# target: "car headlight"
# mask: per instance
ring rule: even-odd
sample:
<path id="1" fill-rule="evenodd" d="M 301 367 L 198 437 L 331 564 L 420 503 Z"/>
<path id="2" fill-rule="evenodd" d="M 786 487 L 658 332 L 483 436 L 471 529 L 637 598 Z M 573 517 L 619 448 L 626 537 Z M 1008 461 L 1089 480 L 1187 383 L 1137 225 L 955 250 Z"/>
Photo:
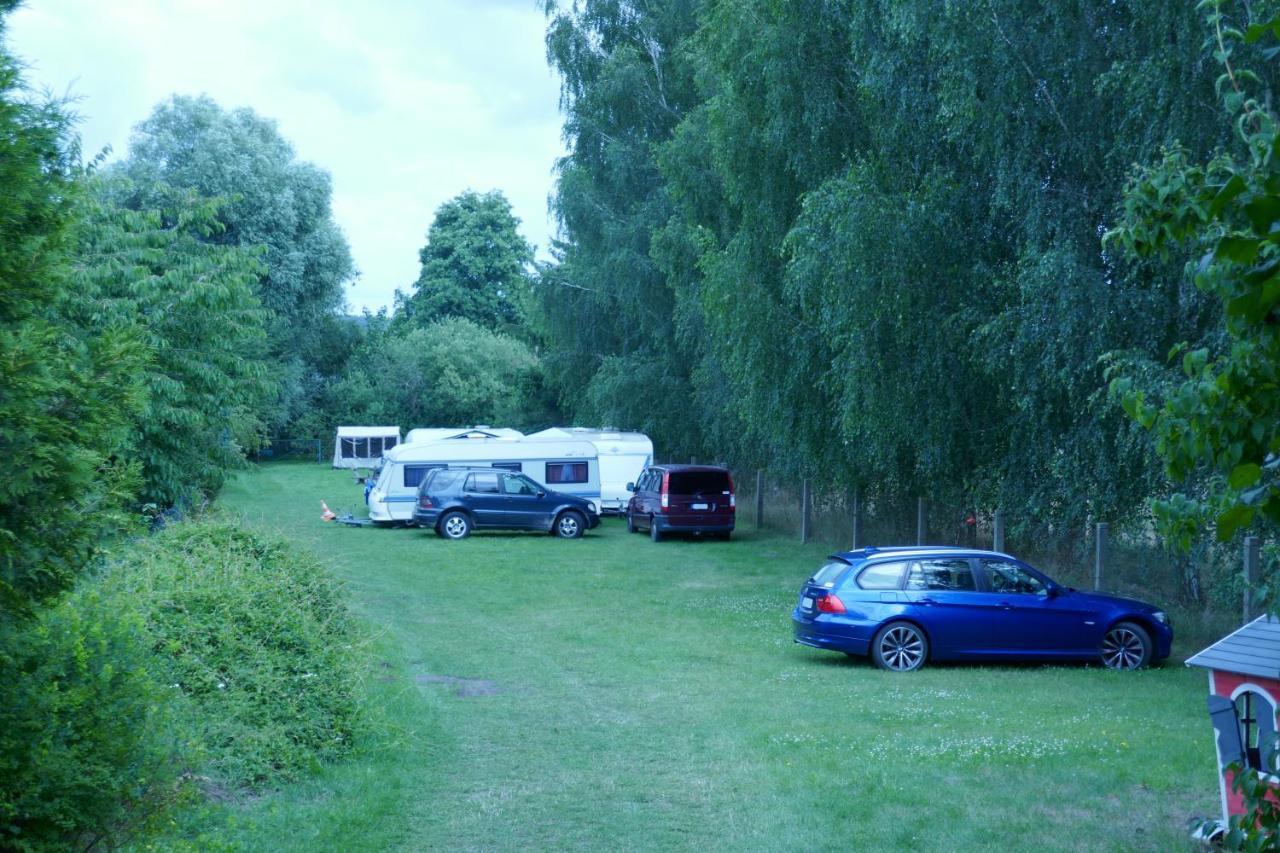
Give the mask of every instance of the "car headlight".
<path id="1" fill-rule="evenodd" d="M 1167 614 L 1163 611 L 1154 611 L 1151 615 L 1154 620 L 1162 624 L 1168 624 L 1168 619 Z"/>

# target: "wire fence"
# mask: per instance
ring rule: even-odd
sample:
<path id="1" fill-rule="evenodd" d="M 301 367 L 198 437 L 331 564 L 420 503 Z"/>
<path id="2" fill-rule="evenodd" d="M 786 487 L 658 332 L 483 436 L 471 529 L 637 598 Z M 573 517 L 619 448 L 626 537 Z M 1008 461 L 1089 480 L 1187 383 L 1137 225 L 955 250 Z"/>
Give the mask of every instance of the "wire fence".
<path id="1" fill-rule="evenodd" d="M 320 465 L 324 460 L 325 442 L 320 439 L 296 438 L 270 438 L 253 454 L 254 462 L 289 461 L 313 462 Z M 328 450 L 332 450 L 331 442 Z"/>
<path id="2" fill-rule="evenodd" d="M 861 500 L 851 489 L 812 482 L 790 483 L 762 471 L 746 470 L 733 472 L 737 495 L 739 530 L 762 529 L 794 535 L 799 541 L 823 543 L 834 551 L 870 546 L 955 545 L 1005 551 L 1038 566 L 1066 585 L 1173 603 L 1204 620 L 1210 631 L 1254 615 L 1247 604 L 1246 564 L 1239 543 L 1219 544 L 1205 536 L 1186 555 L 1167 546 L 1151 524 L 1119 527 L 1097 521 L 1084 527 L 1070 528 L 925 498 Z M 1256 579 L 1258 561 L 1255 554 L 1252 570 Z"/>

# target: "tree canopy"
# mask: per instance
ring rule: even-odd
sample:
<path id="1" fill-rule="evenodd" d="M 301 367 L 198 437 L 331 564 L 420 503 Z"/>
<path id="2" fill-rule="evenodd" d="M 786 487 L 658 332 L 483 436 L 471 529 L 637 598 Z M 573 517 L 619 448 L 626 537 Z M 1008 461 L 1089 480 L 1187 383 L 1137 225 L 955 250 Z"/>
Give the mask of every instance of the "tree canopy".
<path id="1" fill-rule="evenodd" d="M 1168 380 L 1163 354 L 1180 341 L 1203 341 L 1216 335 L 1214 301 L 1183 282 L 1178 262 L 1157 256 L 1132 259 L 1100 248 L 1100 236 L 1117 221 L 1130 163 L 1148 161 L 1174 139 L 1193 156 L 1207 157 L 1227 141 L 1229 129 L 1204 117 L 1215 98 L 1201 20 L 1190 4 L 994 0 L 975 5 L 913 0 L 820 0 L 783 4 L 762 0 L 587 1 L 548 4 L 548 59 L 561 75 L 567 154 L 558 166 L 554 208 L 562 228 L 557 262 L 541 274 L 534 315 L 544 336 L 548 376 L 563 406 L 584 419 L 607 417 L 648 430 L 667 452 L 715 455 L 797 478 L 811 471 L 884 502 L 918 494 L 957 504 L 1004 508 L 1011 520 L 1066 531 L 1101 517 L 1116 521 L 1144 518 L 1148 499 L 1168 490 L 1148 437 L 1108 396 L 1109 373 L 1146 352 L 1148 374 Z M 641 386 L 680 402 L 680 417 L 654 418 Z"/>
<path id="2" fill-rule="evenodd" d="M 397 313 L 401 320 L 420 327 L 445 318 L 463 318 L 492 330 L 512 331 L 522 320 L 522 306 L 528 287 L 528 272 L 533 260 L 533 250 L 518 232 L 519 222 L 501 191 L 482 193 L 467 191 L 439 206 L 428 230 L 426 245 L 418 252 L 422 270 L 409 295 L 397 293 Z"/>
<path id="3" fill-rule="evenodd" d="M 266 312 L 269 353 L 279 398 L 265 414 L 265 421 L 280 430 L 306 413 L 317 398 L 326 378 L 340 369 L 326 350 L 325 335 L 333 316 L 344 308 L 343 288 L 356 274 L 347 243 L 332 217 L 330 175 L 313 165 L 298 160 L 291 145 L 280 134 L 274 122 L 246 108 L 225 110 L 208 97 L 175 96 L 161 104 L 135 129 L 125 161 L 116 169 L 130 180 L 130 192 L 119 199 L 121 205 L 139 211 L 163 207 L 172 189 L 190 190 L 205 198 L 223 200 L 217 215 L 221 228 L 210 230 L 202 239 L 214 243 L 245 248 L 262 247 L 262 270 L 254 291 Z"/>
<path id="4" fill-rule="evenodd" d="M 144 349 L 133 328 L 110 324 L 94 329 L 81 328 L 68 317 L 78 298 L 67 272 L 79 188 L 76 150 L 66 113 L 59 105 L 41 102 L 24 89 L 16 63 L 0 41 L 0 212 L 0 449 L 9 467 L 0 482 L 0 625 L 67 590 L 105 537 L 121 520 L 116 512 L 131 500 L 136 479 L 133 467 L 122 457 L 129 440 L 129 424 L 142 405 L 141 370 Z M 3 34 L 3 16 L 13 4 L 0 1 L 0 38 Z M 5 662 L 5 649 L 0 647 L 0 665 Z"/>

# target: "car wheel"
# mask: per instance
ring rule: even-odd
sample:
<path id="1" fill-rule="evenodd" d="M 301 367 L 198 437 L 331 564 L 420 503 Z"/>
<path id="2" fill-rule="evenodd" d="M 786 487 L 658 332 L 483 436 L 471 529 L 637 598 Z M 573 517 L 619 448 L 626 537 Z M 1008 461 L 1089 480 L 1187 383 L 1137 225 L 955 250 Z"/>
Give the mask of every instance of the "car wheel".
<path id="1" fill-rule="evenodd" d="M 1137 624 L 1129 622 L 1120 622 L 1113 626 L 1105 635 L 1099 650 L 1100 658 L 1106 667 L 1119 670 L 1133 670 L 1143 668 L 1149 664 L 1153 653 L 1153 646 L 1150 636 L 1146 630 Z"/>
<path id="2" fill-rule="evenodd" d="M 628 511 L 627 518 L 627 531 L 629 534 L 633 534 L 637 532 L 637 528 L 635 524 L 634 518 L 630 511 Z"/>
<path id="3" fill-rule="evenodd" d="M 649 526 L 651 541 L 656 542 L 661 542 L 663 535 L 658 526 L 654 518 L 650 516 L 650 528 Z"/>
<path id="4" fill-rule="evenodd" d="M 580 538 L 583 534 L 585 523 L 584 519 L 578 512 L 570 510 L 563 513 L 558 517 L 555 526 L 556 535 L 561 538 L 570 539 Z"/>
<path id="5" fill-rule="evenodd" d="M 472 528 L 471 520 L 463 513 L 459 512 L 449 512 L 440 520 L 438 530 L 442 537 L 452 540 L 461 540 L 470 535 Z"/>
<path id="6" fill-rule="evenodd" d="M 872 644 L 872 661 L 880 668 L 900 672 L 912 671 L 921 668 L 928 659 L 928 642 L 922 630 L 912 623 L 899 621 L 889 623 L 876 634 Z"/>

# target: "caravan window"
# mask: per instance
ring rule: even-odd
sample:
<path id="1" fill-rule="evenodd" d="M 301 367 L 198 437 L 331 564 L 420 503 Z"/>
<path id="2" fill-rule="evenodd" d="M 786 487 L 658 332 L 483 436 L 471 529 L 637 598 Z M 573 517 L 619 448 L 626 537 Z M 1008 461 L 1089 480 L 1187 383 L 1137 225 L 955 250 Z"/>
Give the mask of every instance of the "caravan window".
<path id="1" fill-rule="evenodd" d="M 545 481 L 548 485 L 555 484 L 577 484 L 589 482 L 587 462 L 547 462 L 546 467 L 546 476 Z"/>
<path id="2" fill-rule="evenodd" d="M 423 478 L 427 471 L 440 468 L 447 467 L 441 464 L 429 464 L 425 465 L 406 465 L 403 470 L 404 484 L 405 488 L 417 488 L 421 483 Z"/>

